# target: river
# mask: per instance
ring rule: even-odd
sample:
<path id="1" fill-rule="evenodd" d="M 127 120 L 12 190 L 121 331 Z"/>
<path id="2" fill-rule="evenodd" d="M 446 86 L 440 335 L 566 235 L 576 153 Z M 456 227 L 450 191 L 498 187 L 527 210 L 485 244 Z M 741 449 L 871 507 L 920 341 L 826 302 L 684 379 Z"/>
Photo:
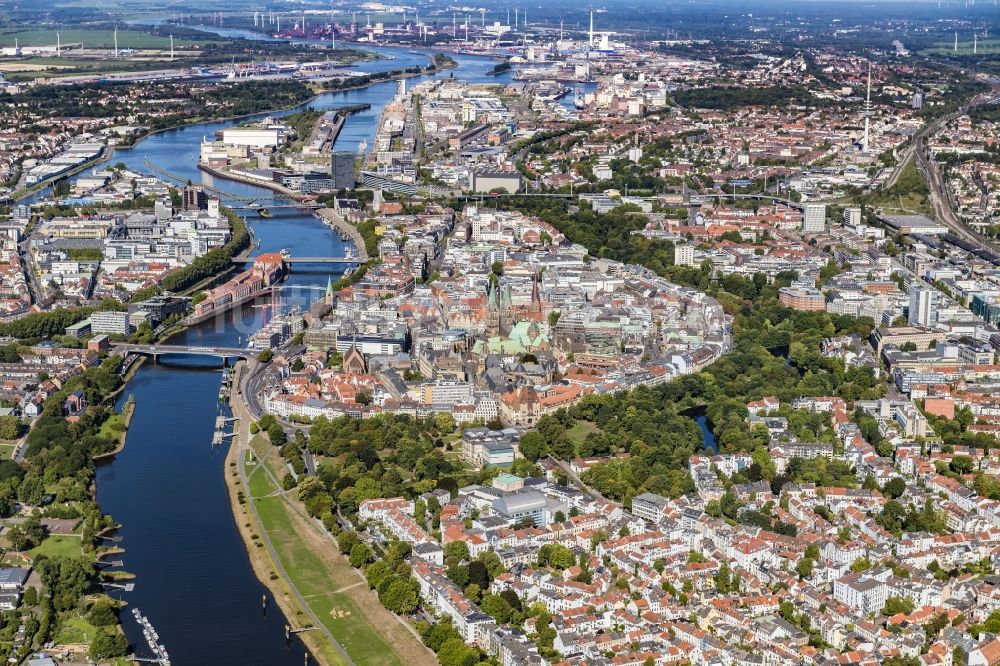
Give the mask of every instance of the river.
<path id="1" fill-rule="evenodd" d="M 261 609 L 261 594 L 269 594 L 255 577 L 231 512 L 223 476 L 227 445 L 211 446 L 221 377 L 219 366 L 195 357 L 176 357 L 159 365 L 143 364 L 120 398 L 119 406 L 131 395 L 137 402 L 124 451 L 97 470 L 97 498 L 102 508 L 120 522 L 125 569 L 136 574 L 135 589 L 121 596 L 148 616 L 175 664 L 297 665 L 303 662 L 304 647 L 297 638 L 286 648 L 283 631 L 285 618 L 271 599 L 266 616 Z M 181 177 L 208 184 L 210 177 L 196 169 L 200 142 L 234 121 L 194 125 L 149 136 L 130 149 L 119 150 L 113 159 L 141 172 L 146 161 Z M 342 255 L 344 243 L 308 211 L 275 208 L 273 218 L 247 217 L 262 252 L 288 248 L 294 253 Z M 338 140 L 338 148 L 354 150 L 362 139 L 371 144 L 379 114 L 397 87 L 392 81 L 357 90 L 324 94 L 305 106 L 321 110 L 367 102 L 371 110 L 350 116 Z M 202 323 L 171 339 L 175 343 L 215 346 L 238 346 L 266 320 L 266 303 L 250 303 L 220 318 Z M 282 290 L 282 301 L 304 306 L 320 297 L 328 279 L 337 279 L 342 269 L 323 268 L 319 270 L 295 269 Z M 453 76 L 475 82 L 506 82 L 510 76 L 487 76 L 494 62 L 482 57 L 456 55 L 457 68 L 431 76 Z M 369 71 L 390 70 L 427 63 L 427 55 L 396 48 L 373 48 L 387 58 L 359 64 Z M 221 180 L 214 184 L 226 191 L 252 197 L 267 205 L 273 198 L 270 190 Z M 151 656 L 140 631 L 129 612 L 121 616 L 130 643 L 139 656 Z M 421 76 L 407 82 L 417 83 L 431 77 Z"/>

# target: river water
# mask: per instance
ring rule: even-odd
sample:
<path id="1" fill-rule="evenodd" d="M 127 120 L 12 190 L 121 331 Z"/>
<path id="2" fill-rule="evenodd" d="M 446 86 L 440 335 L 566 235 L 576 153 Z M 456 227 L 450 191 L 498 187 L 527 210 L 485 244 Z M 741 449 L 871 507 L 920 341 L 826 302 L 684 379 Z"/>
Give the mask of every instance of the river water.
<path id="1" fill-rule="evenodd" d="M 137 403 L 124 451 L 97 471 L 97 497 L 102 508 L 120 522 L 125 568 L 136 575 L 135 589 L 121 596 L 148 616 L 176 665 L 227 664 L 272 666 L 302 664 L 305 647 L 296 639 L 286 647 L 283 631 L 285 619 L 253 572 L 230 510 L 223 474 L 227 445 L 211 447 L 215 418 L 223 410 L 218 400 L 221 376 L 220 365 L 199 357 L 176 356 L 157 365 L 145 363 L 120 397 L 119 406 L 131 395 Z M 145 162 L 198 183 L 213 184 L 196 167 L 200 143 L 234 122 L 212 122 L 152 135 L 131 148 L 118 151 L 113 160 L 147 173 Z M 343 256 L 344 242 L 307 211 L 275 208 L 273 218 L 248 217 L 261 253 L 287 248 L 294 254 Z M 362 139 L 371 144 L 380 111 L 395 93 L 396 83 L 390 81 L 359 90 L 325 94 L 306 106 L 321 110 L 362 103 L 371 104 L 371 110 L 349 117 L 336 147 L 353 151 Z M 170 340 L 175 343 L 209 346 L 239 346 L 266 320 L 267 303 L 249 303 L 223 317 L 205 322 Z M 342 269 L 295 269 L 282 290 L 282 301 L 303 306 L 320 297 L 328 279 L 337 279 Z M 457 55 L 458 68 L 434 76 L 453 76 L 473 82 L 506 82 L 510 76 L 487 76 L 494 62 L 486 58 Z M 386 59 L 360 63 L 355 69 L 390 70 L 427 64 L 427 56 L 402 49 L 376 48 Z M 221 180 L 216 187 L 267 204 L 274 200 L 267 189 Z M 152 656 L 130 612 L 121 615 L 130 643 L 139 656 Z M 262 594 L 270 599 L 266 615 L 261 609 Z M 430 78 L 423 76 L 408 80 L 408 85 Z"/>

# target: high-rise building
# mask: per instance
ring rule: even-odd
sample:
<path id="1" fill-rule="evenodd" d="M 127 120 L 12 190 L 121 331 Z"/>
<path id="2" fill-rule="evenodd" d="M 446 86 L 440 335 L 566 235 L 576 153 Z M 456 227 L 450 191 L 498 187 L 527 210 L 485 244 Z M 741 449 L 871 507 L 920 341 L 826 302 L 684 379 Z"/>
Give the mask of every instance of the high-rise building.
<path id="1" fill-rule="evenodd" d="M 826 204 L 811 203 L 804 206 L 802 229 L 803 233 L 819 233 L 825 231 L 826 213 Z"/>
<path id="2" fill-rule="evenodd" d="M 912 326 L 923 326 L 928 327 L 936 324 L 938 317 L 938 291 L 932 287 L 919 284 L 915 284 L 910 286 L 909 299 L 908 323 Z"/>
<path id="3" fill-rule="evenodd" d="M 861 225 L 862 221 L 862 210 L 858 207 L 849 207 L 844 209 L 843 214 L 843 222 L 845 226 L 854 227 Z"/>
<path id="4" fill-rule="evenodd" d="M 843 214 L 843 221 L 845 226 L 852 227 L 856 227 L 861 224 L 862 216 L 861 208 L 855 207 L 849 207 L 844 209 Z"/>
<path id="5" fill-rule="evenodd" d="M 332 156 L 332 177 L 335 189 L 349 189 L 355 187 L 356 182 L 355 175 L 355 154 L 348 151 L 335 151 Z"/>
<path id="6" fill-rule="evenodd" d="M 680 266 L 694 266 L 694 246 L 689 244 L 676 245 L 674 249 L 674 264 Z"/>
<path id="7" fill-rule="evenodd" d="M 183 209 L 188 211 L 199 210 L 203 210 L 207 209 L 208 199 L 204 190 L 198 187 L 191 185 L 186 185 L 183 191 Z"/>

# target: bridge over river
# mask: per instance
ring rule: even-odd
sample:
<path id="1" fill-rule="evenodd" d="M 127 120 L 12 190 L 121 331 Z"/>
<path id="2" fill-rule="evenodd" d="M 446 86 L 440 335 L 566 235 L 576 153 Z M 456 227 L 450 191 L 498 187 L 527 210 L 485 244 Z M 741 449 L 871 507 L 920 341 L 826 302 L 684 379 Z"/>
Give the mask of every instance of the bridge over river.
<path id="1" fill-rule="evenodd" d="M 285 255 L 283 253 L 282 258 L 285 265 L 304 264 L 326 264 L 349 265 L 355 265 L 363 263 L 361 260 L 354 256 L 336 257 L 304 257 Z M 238 264 L 243 264 L 254 259 L 253 258 L 239 257 L 233 257 L 232 262 Z"/>
<path id="2" fill-rule="evenodd" d="M 209 356 L 226 359 L 235 357 L 245 359 L 253 358 L 257 354 L 252 350 L 244 348 L 195 346 L 183 345 L 152 345 L 130 344 L 119 344 L 112 347 L 112 351 L 123 356 L 136 355 L 149 356 L 155 359 L 162 355 L 174 354 L 183 355 Z"/>

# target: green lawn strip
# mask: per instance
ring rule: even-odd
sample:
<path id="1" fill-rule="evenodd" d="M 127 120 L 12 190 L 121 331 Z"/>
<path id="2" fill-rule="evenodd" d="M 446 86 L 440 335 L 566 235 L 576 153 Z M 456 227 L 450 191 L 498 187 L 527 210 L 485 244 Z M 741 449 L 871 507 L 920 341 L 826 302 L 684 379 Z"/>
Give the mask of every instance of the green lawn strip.
<path id="1" fill-rule="evenodd" d="M 248 472 L 249 495 L 254 498 L 260 498 L 272 493 L 275 489 L 274 485 L 270 480 L 266 473 L 261 469 L 257 470 L 251 469 Z"/>
<path id="2" fill-rule="evenodd" d="M 251 467 L 249 479 L 249 489 L 251 497 L 258 498 L 264 497 L 275 491 L 275 487 L 263 470 L 253 475 Z M 325 663 L 333 665 L 344 663 L 336 650 L 332 645 L 328 645 L 326 640 L 320 641 L 323 646 L 322 650 Z M 291 618 L 296 625 L 300 625 L 308 621 L 303 617 Z M 258 509 L 259 513 L 261 509 L 261 504 L 269 500 L 257 501 Z M 263 520 L 263 513 L 261 517 Z"/>
<path id="3" fill-rule="evenodd" d="M 577 421 L 572 428 L 571 428 L 565 433 L 569 439 L 577 443 L 583 443 L 586 439 L 587 435 L 591 433 L 598 433 L 602 430 L 595 424 L 588 421 Z"/>
<path id="4" fill-rule="evenodd" d="M 82 554 L 81 541 L 79 535 L 52 535 L 43 540 L 42 543 L 28 552 L 32 558 L 42 555 L 50 557 L 77 557 Z"/>
<path id="5" fill-rule="evenodd" d="M 60 620 L 59 628 L 55 635 L 54 642 L 58 645 L 83 644 L 89 644 L 96 634 L 100 630 L 79 616 L 69 616 Z"/>
<path id="6" fill-rule="evenodd" d="M 125 415 L 122 413 L 116 413 L 107 419 L 102 423 L 98 434 L 103 437 L 111 440 L 117 442 L 125 428 Z"/>
<path id="7" fill-rule="evenodd" d="M 344 582 L 331 580 L 323 561 L 302 542 L 291 526 L 291 518 L 284 500 L 279 497 L 267 497 L 257 500 L 258 512 L 283 566 L 296 587 L 324 624 L 358 664 L 403 664 L 398 655 L 368 623 L 361 609 L 355 601 L 351 590 L 341 593 L 334 592 L 339 588 L 358 582 L 357 578 L 345 570 Z M 348 613 L 339 617 L 330 613 L 336 610 Z"/>

